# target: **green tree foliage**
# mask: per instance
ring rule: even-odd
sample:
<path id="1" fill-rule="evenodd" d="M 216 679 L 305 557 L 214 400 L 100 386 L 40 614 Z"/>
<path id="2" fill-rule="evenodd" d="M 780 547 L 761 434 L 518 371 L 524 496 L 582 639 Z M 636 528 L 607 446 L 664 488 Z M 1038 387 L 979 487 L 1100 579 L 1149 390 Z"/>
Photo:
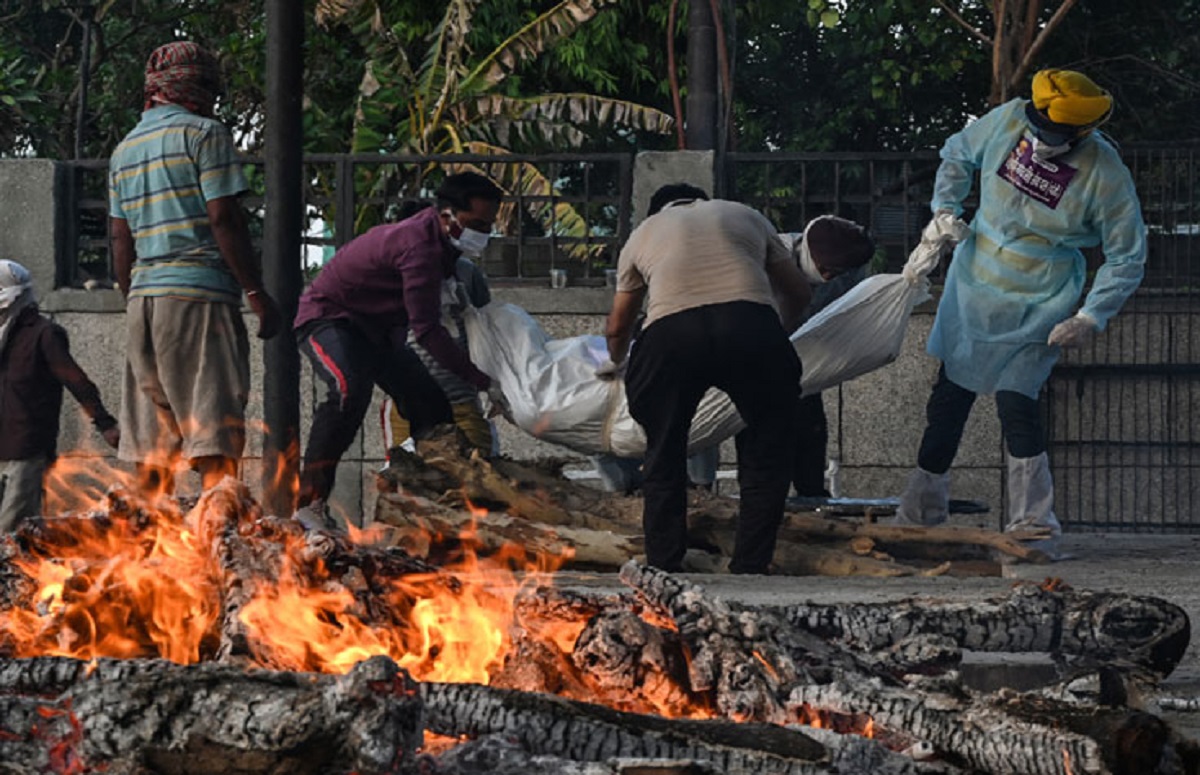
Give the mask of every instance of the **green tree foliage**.
<path id="1" fill-rule="evenodd" d="M 834 17 L 824 0 L 797 3 L 780 0 L 750 0 L 738 4 L 735 92 L 739 123 L 738 148 L 744 150 L 906 150 L 930 146 L 960 126 L 965 116 L 982 108 L 987 94 L 986 56 L 943 15 L 931 14 L 929 0 L 892 0 L 888 2 L 848 3 Z"/>
<path id="2" fill-rule="evenodd" d="M 672 118 L 658 110 L 623 99 L 580 91 L 541 93 L 509 83 L 525 66 L 573 35 L 615 0 L 563 0 L 541 11 L 509 7 L 510 13 L 486 26 L 491 36 L 503 36 L 494 47 L 478 49 L 472 43 L 480 3 L 476 0 L 449 0 L 435 25 L 420 43 L 424 50 L 412 51 L 390 12 L 395 4 L 377 0 L 320 0 L 315 11 L 319 26 L 347 25 L 360 42 L 365 55 L 349 147 L 355 152 L 406 152 L 424 155 L 454 153 L 504 155 L 513 150 L 576 150 L 585 147 L 588 135 L 617 131 L 665 134 L 672 128 Z M 529 201 L 527 211 L 550 234 L 576 238 L 588 237 L 588 225 L 570 205 L 548 201 L 558 194 L 558 184 L 527 163 L 476 166 L 511 193 Z M 372 199 L 386 201 L 398 194 L 413 196 L 427 191 L 424 175 L 432 168 L 380 167 L 363 171 L 363 185 Z M 378 221 L 382 214 L 377 208 L 366 208 L 359 215 L 358 230 Z M 587 79 L 603 82 L 606 74 L 596 67 L 577 67 Z"/>
<path id="3" fill-rule="evenodd" d="M 1088 0 L 1073 10 L 1040 55 L 1038 65 L 1079 69 L 1087 73 L 1115 95 L 1116 109 L 1105 129 L 1122 142 L 1200 140 L 1200 0 L 1147 1 L 1135 3 L 1119 0 Z"/>
<path id="4" fill-rule="evenodd" d="M 860 150 L 932 148 L 968 117 L 986 110 L 991 92 L 993 47 L 952 19 L 936 0 L 722 0 L 734 61 L 737 149 Z M 1200 71 L 1200 0 L 1088 0 L 1073 5 L 1030 63 L 1031 70 L 1046 66 L 1078 67 L 1114 90 L 1119 105 L 1109 128 L 1123 141 L 1200 137 L 1197 82 Z M 144 59 L 156 45 L 184 35 L 220 53 L 229 90 L 219 109 L 249 153 L 260 150 L 265 51 L 261 0 L 96 0 L 85 154 L 102 158 L 138 119 Z M 668 0 L 613 3 L 487 88 L 493 111 L 539 95 L 580 93 L 670 111 L 665 49 Z M 75 0 L 0 0 L 0 154 L 69 158 L 73 151 L 83 4 Z M 364 64 L 377 56 L 383 65 L 398 65 L 383 52 L 402 52 L 414 72 L 424 65 L 430 36 L 444 19 L 447 3 L 383 0 L 370 4 L 379 12 L 351 17 L 364 0 L 338 0 L 346 13 L 336 23 L 316 24 L 316 0 L 303 0 L 309 27 L 305 46 L 305 144 L 309 152 L 343 152 L 355 137 Z M 479 61 L 556 3 L 552 0 L 491 0 L 475 3 L 463 39 L 467 63 Z M 670 135 L 595 125 L 576 126 L 578 149 L 599 150 L 672 147 Z M 993 0 L 942 0 L 968 23 L 990 37 L 995 21 Z M 514 150 L 561 149 L 564 137 L 531 131 L 508 122 Z M 687 0 L 680 0 L 675 40 L 685 81 Z M 1045 25 L 1062 2 L 1049 0 L 1038 6 L 1037 25 Z M 1014 93 L 1028 93 L 1028 72 Z M 400 147 L 384 135 L 381 147 Z M 497 123 L 489 140 L 500 141 Z"/>
<path id="5" fill-rule="evenodd" d="M 221 108 L 222 116 L 238 127 L 249 129 L 262 101 L 261 75 L 264 58 L 259 4 L 225 0 L 103 0 L 87 5 L 76 0 L 0 0 L 0 96 L 20 81 L 27 98 L 12 93 L 13 101 L 0 98 L 0 155 L 32 155 L 50 158 L 71 158 L 75 142 L 75 115 L 79 96 L 83 13 L 90 8 L 94 18 L 89 63 L 90 84 L 85 128 L 85 156 L 104 157 L 135 123 L 142 108 L 143 69 L 147 56 L 157 45 L 181 38 L 191 38 L 221 55 L 230 95 Z"/>

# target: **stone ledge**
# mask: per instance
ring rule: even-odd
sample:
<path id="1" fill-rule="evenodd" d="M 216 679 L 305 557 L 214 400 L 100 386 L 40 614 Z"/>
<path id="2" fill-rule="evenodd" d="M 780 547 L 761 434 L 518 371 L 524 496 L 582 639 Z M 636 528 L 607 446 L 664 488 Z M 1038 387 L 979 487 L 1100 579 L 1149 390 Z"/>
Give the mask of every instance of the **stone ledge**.
<path id="1" fill-rule="evenodd" d="M 117 289 L 108 289 L 88 290 L 69 288 L 61 288 L 43 295 L 39 299 L 39 305 L 42 311 L 50 314 L 71 312 L 90 313 L 123 313 L 126 307 L 124 298 Z"/>
<path id="2" fill-rule="evenodd" d="M 611 308 L 613 289 L 605 287 L 580 287 L 557 289 L 546 287 L 531 287 L 527 285 L 507 285 L 501 280 L 491 281 L 492 298 L 496 301 L 515 304 L 531 314 L 561 314 L 606 315 Z"/>

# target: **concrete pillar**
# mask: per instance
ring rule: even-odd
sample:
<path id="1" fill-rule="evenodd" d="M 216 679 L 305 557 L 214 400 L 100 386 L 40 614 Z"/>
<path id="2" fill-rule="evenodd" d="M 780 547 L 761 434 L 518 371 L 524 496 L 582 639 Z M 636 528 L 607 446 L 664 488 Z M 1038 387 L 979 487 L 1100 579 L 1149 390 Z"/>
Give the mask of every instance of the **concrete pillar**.
<path id="1" fill-rule="evenodd" d="M 636 155 L 633 173 L 633 212 L 632 225 L 636 226 L 645 216 L 651 198 L 656 190 L 664 185 L 676 183 L 687 183 L 700 187 L 710 194 L 714 194 L 715 170 L 715 151 L 683 151 L 643 152 Z"/>

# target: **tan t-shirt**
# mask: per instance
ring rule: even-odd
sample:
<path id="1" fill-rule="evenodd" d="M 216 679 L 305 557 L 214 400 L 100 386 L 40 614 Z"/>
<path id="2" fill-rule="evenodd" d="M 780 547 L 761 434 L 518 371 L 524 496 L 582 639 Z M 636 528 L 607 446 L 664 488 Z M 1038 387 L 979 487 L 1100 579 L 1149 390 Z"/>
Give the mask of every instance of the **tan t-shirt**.
<path id="1" fill-rule="evenodd" d="M 698 200 L 689 203 L 669 206 L 645 221 L 631 234 L 618 259 L 617 290 L 629 292 L 647 288 L 647 326 L 660 318 L 695 307 L 739 301 L 748 301 L 776 307 L 766 268 L 768 263 L 787 263 L 794 260 L 768 219 L 756 210 L 740 203 L 723 200 Z"/>

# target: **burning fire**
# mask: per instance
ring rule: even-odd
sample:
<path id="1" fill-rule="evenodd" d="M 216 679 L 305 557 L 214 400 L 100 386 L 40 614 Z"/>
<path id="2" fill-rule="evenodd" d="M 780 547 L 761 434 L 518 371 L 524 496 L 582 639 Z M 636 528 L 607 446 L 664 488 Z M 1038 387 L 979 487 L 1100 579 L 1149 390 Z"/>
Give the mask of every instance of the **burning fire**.
<path id="1" fill-rule="evenodd" d="M 185 516 L 154 495 L 144 501 L 156 508 L 108 509 L 115 516 L 96 519 L 85 516 L 50 518 L 12 563 L 22 573 L 26 603 L 0 611 L 0 650 L 22 657 L 56 655 L 88 660 L 99 657 L 161 657 L 183 665 L 213 658 L 231 621 L 222 621 L 225 572 L 202 524 L 204 503 Z M 339 673 L 374 655 L 388 655 L 418 680 L 487 683 L 510 649 L 514 598 L 522 584 L 537 581 L 540 571 L 553 570 L 554 558 L 544 558 L 541 567 L 519 567 L 516 552 L 484 562 L 468 554 L 443 574 L 412 574 L 393 579 L 389 588 L 356 595 L 354 585 L 310 557 L 304 536 L 287 536 L 278 550 L 274 584 L 258 584 L 237 615 L 257 662 L 275 669 Z M 81 494 L 69 460 L 52 478 L 53 503 L 79 510 Z M 88 474 L 95 486 L 91 504 L 101 503 L 100 480 L 129 484 L 129 477 L 115 471 Z M 379 537 L 368 531 L 353 531 L 351 541 L 369 542 Z M 568 645 L 569 634 L 557 633 L 561 645 Z M 471 508 L 476 517 L 486 516 L 486 509 Z M 71 491 L 56 485 L 71 480 Z"/>
<path id="2" fill-rule="evenodd" d="M 207 491 L 186 515 L 173 499 L 131 494 L 135 489 L 100 494 L 99 481 L 123 482 L 117 471 L 92 477 L 97 484 L 91 504 L 109 502 L 101 512 L 83 513 L 78 488 L 73 502 L 57 497 L 77 513 L 44 521 L 21 532 L 21 547 L 0 538 L 0 556 L 12 556 L 8 579 L 0 578 L 0 592 L 10 590 L 0 609 L 0 654 L 22 657 L 55 655 L 80 659 L 160 657 L 185 665 L 215 659 L 236 647 L 265 669 L 342 674 L 369 657 L 385 654 L 419 681 L 490 683 L 499 675 L 512 676 L 505 661 L 518 653 L 513 636 L 559 651 L 560 670 L 572 671 L 571 655 L 588 620 L 518 614 L 516 600 L 523 587 L 542 583 L 563 558 L 540 557 L 530 562 L 524 549 L 512 545 L 482 560 L 472 553 L 474 529 L 457 536 L 463 554 L 439 572 L 369 571 L 363 557 L 386 558 L 381 531 L 351 529 L 347 538 L 305 532 L 289 520 L 262 519 L 242 487 L 228 484 Z M 598 697 L 582 675 L 562 682 L 559 693 L 635 711 L 694 718 L 712 717 L 711 699 L 666 674 L 650 676 L 638 692 Z M 814 710 L 799 722 L 872 737 L 875 725 L 868 717 L 833 715 Z M 657 619 L 650 609 L 638 614 L 651 626 L 675 630 L 671 619 Z M 486 518 L 488 510 L 466 503 L 476 520 Z M 765 670 L 773 669 L 761 653 L 753 654 Z M 70 481 L 69 470 L 59 471 L 60 481 Z"/>
<path id="3" fill-rule="evenodd" d="M 848 714 L 836 713 L 805 704 L 800 707 L 797 720 L 799 724 L 818 729 L 827 729 L 840 734 L 852 734 L 873 739 L 879 735 L 873 718 L 864 714 Z"/>

